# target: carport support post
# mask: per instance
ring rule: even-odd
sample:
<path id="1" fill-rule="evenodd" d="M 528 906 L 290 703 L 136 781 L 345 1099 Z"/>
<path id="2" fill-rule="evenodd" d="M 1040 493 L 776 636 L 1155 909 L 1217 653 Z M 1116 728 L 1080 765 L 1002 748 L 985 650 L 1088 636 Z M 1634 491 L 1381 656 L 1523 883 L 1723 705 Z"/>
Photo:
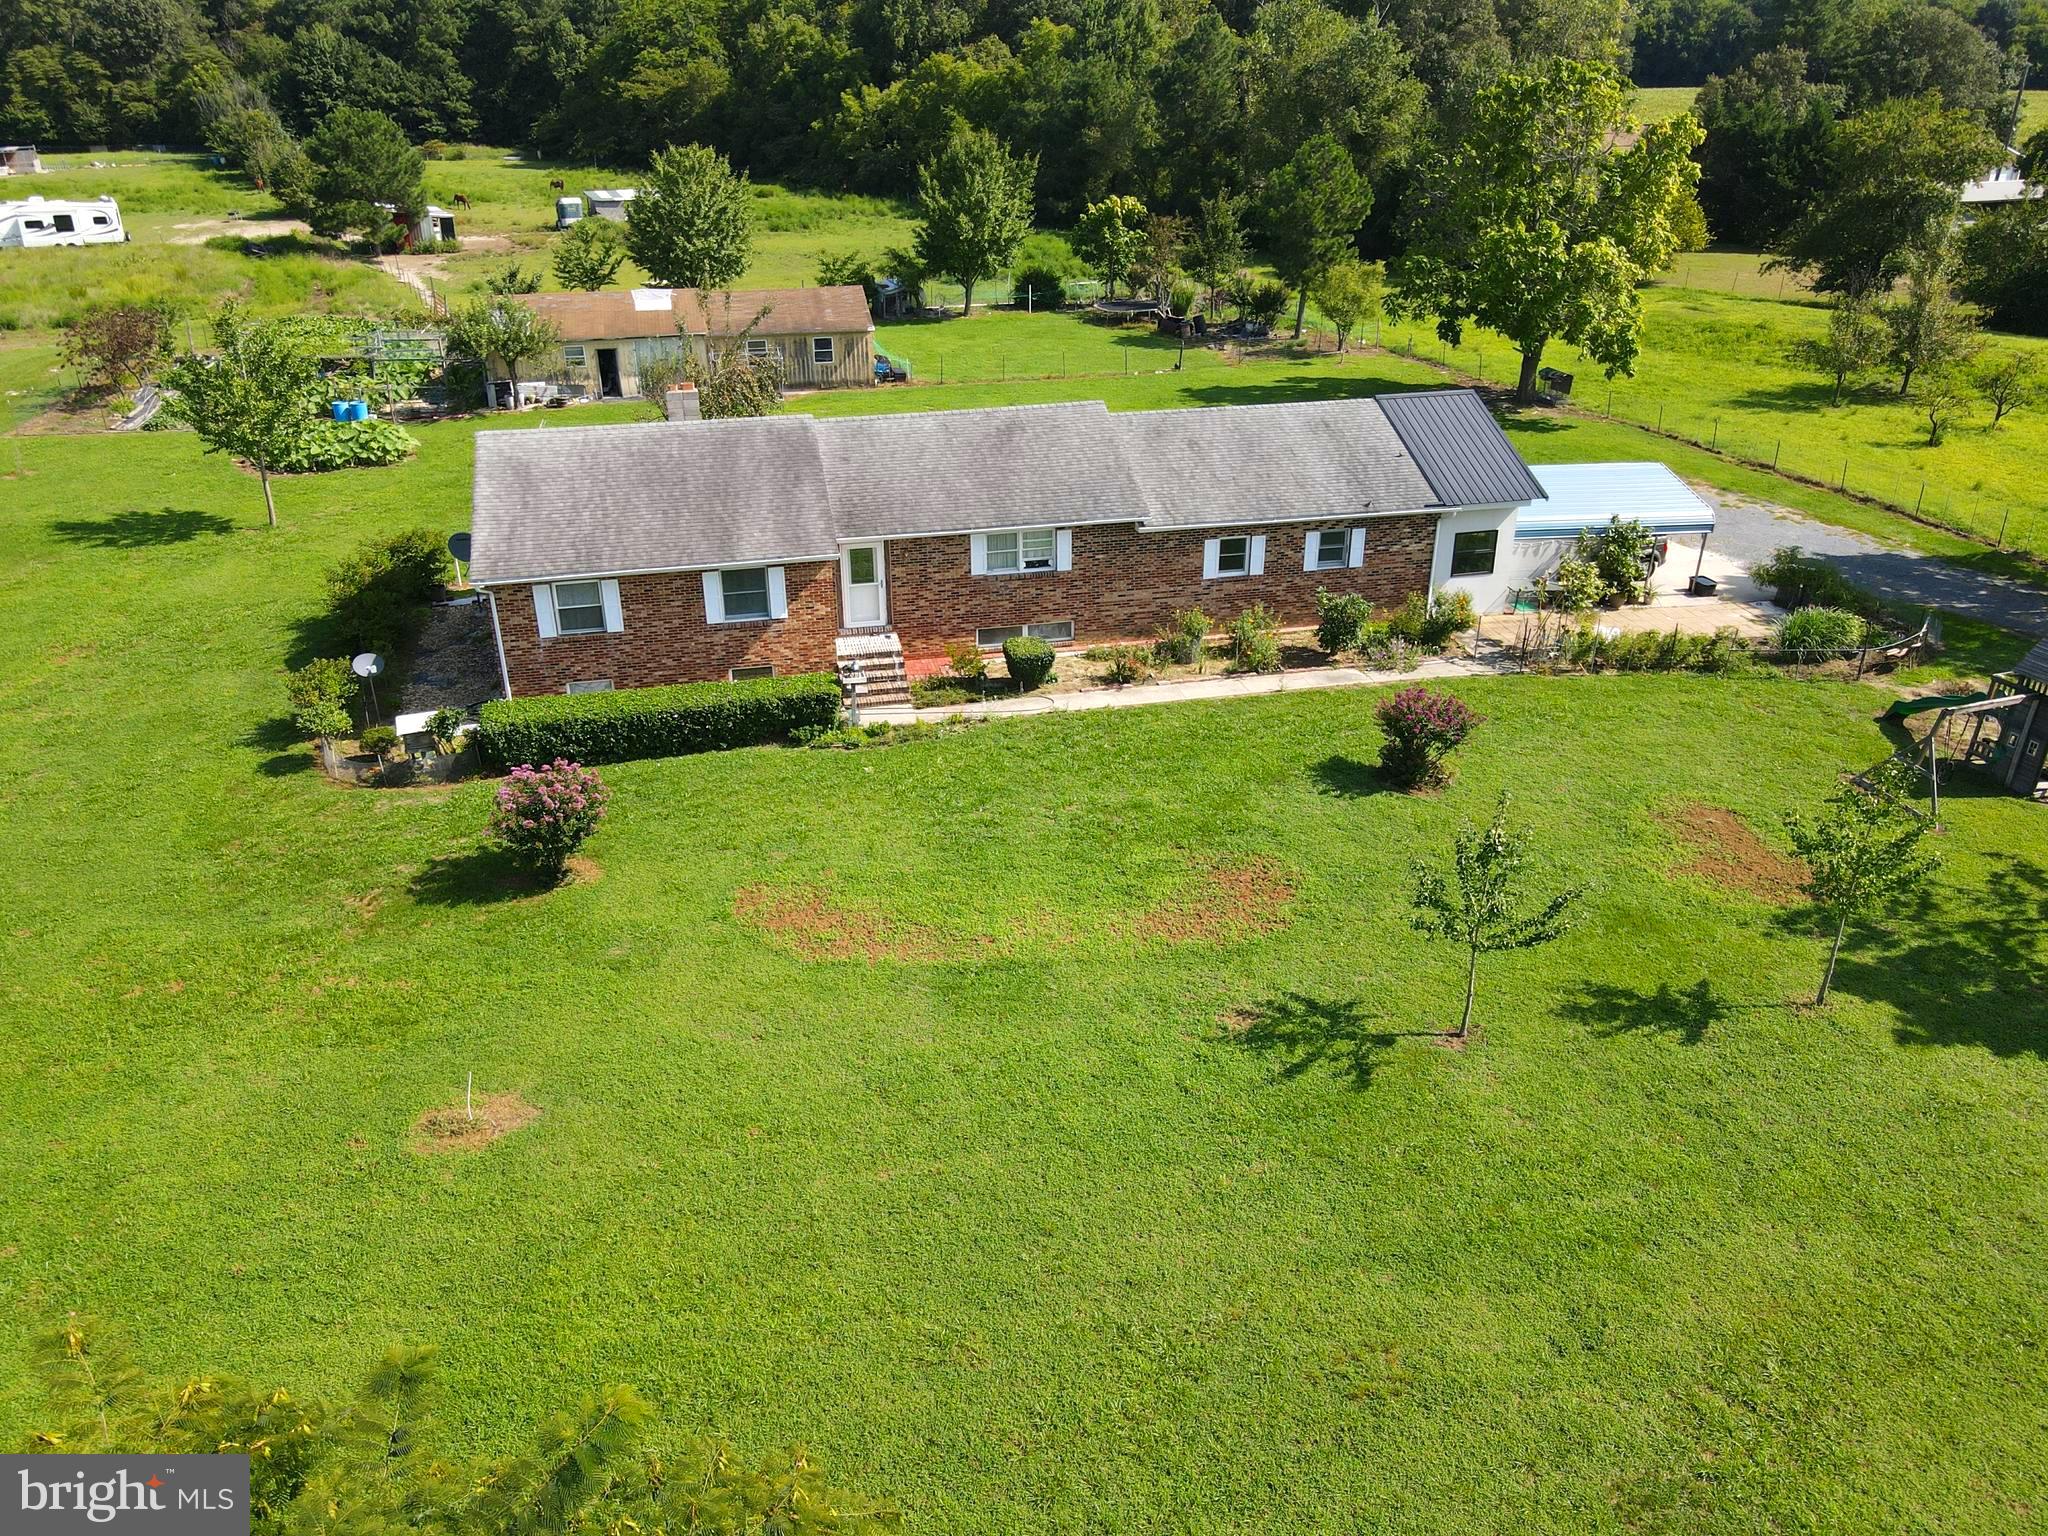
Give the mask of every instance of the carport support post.
<path id="1" fill-rule="evenodd" d="M 1699 577 L 1703 568 L 1704 554 L 1711 531 L 1702 531 L 1701 542 L 1696 562 L 1695 579 Z"/>

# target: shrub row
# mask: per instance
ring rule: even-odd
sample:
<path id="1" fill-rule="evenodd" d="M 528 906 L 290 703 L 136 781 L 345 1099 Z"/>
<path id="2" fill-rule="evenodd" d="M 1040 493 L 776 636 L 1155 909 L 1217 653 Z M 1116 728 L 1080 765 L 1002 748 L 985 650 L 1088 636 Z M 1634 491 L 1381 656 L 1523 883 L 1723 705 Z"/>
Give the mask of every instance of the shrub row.
<path id="1" fill-rule="evenodd" d="M 1750 644 L 1733 627 L 1723 627 L 1711 635 L 1660 631 L 1640 631 L 1604 636 L 1589 621 L 1562 637 L 1561 661 L 1593 671 L 1686 671 L 1725 675 L 1745 671 L 1754 665 Z"/>
<path id="2" fill-rule="evenodd" d="M 488 702 L 481 708 L 477 742 L 485 762 L 499 768 L 565 759 L 587 765 L 774 743 L 836 726 L 840 701 L 839 683 L 829 672 L 730 682 L 710 682 L 570 695 L 553 695 Z"/>

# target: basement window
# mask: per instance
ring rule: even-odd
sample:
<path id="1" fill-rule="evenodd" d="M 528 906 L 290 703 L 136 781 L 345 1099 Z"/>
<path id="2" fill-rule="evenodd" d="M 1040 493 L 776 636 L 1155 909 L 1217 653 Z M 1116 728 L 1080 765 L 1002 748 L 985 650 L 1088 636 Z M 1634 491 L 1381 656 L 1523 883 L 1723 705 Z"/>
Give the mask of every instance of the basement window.
<path id="1" fill-rule="evenodd" d="M 1053 643 L 1065 643 L 1073 641 L 1075 630 L 1074 621 L 1070 620 L 1045 621 L 1019 626 L 1007 626 L 976 629 L 976 644 L 979 649 L 998 649 L 1006 640 L 1027 636 Z"/>
<path id="2" fill-rule="evenodd" d="M 608 679 L 598 680 L 578 680 L 568 682 L 565 686 L 565 693 L 571 695 L 612 691 L 614 686 L 613 681 Z"/>
<path id="3" fill-rule="evenodd" d="M 736 682 L 771 678 L 776 674 L 773 665 L 737 666 L 729 670 L 729 679 Z"/>

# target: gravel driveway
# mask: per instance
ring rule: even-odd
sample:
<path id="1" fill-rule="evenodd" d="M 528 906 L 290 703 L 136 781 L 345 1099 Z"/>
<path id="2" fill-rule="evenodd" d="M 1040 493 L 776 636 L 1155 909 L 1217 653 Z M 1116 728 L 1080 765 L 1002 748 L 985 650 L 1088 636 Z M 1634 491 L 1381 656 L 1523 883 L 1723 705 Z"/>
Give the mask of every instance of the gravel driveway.
<path id="1" fill-rule="evenodd" d="M 1747 567 L 1765 558 L 1780 545 L 1793 544 L 1826 560 L 1856 585 L 1900 606 L 1938 608 L 2032 636 L 2048 636 L 2048 592 L 2004 579 L 1979 574 L 1940 558 L 1887 546 L 1863 535 L 1816 521 L 1789 509 L 1746 499 L 1699 484 L 1694 487 L 1720 509 L 1709 548 Z"/>

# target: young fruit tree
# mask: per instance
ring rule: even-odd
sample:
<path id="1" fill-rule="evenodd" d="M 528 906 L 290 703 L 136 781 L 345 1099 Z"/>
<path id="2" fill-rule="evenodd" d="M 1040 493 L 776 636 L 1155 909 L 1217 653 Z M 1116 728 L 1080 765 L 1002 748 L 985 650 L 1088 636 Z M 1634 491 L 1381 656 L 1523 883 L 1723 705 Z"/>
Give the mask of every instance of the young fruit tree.
<path id="1" fill-rule="evenodd" d="M 1462 829 L 1456 836 L 1450 860 L 1444 866 L 1416 865 L 1412 922 L 1424 936 L 1465 946 L 1467 964 L 1462 1017 L 1452 1037 L 1462 1041 L 1470 1036 L 1480 958 L 1483 954 L 1536 947 L 1554 941 L 1568 931 L 1585 888 L 1570 885 L 1538 905 L 1524 895 L 1529 834 L 1508 826 L 1509 796 L 1503 791 L 1490 824 L 1484 830 Z"/>
<path id="2" fill-rule="evenodd" d="M 744 274 L 752 244 L 752 200 L 748 178 L 734 172 L 727 157 L 704 145 L 692 144 L 657 150 L 636 197 L 628 206 L 625 239 L 629 252 L 657 286 L 706 289 L 729 286 Z"/>
<path id="3" fill-rule="evenodd" d="M 1345 145 L 1330 134 L 1320 134 L 1306 141 L 1273 176 L 1266 191 L 1265 209 L 1268 227 L 1268 254 L 1280 277 L 1298 290 L 1293 337 L 1302 336 L 1308 294 L 1335 265 L 1353 255 L 1357 231 L 1372 207 L 1372 191 Z"/>
<path id="4" fill-rule="evenodd" d="M 626 258 L 624 233 L 616 222 L 602 217 L 580 218 L 556 239 L 553 257 L 553 270 L 564 288 L 591 291 L 603 289 L 613 280 Z"/>
<path id="5" fill-rule="evenodd" d="M 1436 317 L 1440 339 L 1457 346 L 1468 323 L 1506 334 L 1521 354 L 1518 400 L 1533 401 L 1545 347 L 1555 338 L 1581 348 L 1611 376 L 1633 372 L 1643 317 L 1638 286 L 1675 255 L 1700 171 L 1690 156 L 1702 133 L 1690 115 L 1642 128 L 1639 135 L 1627 112 L 1628 87 L 1606 67 L 1557 58 L 1540 71 L 1504 74 L 1477 94 L 1463 138 L 1423 165 L 1409 248 L 1392 264 L 1390 310 L 1410 318 Z"/>
<path id="6" fill-rule="evenodd" d="M 181 356 L 162 376 L 166 414 L 192 427 L 208 452 L 223 452 L 254 467 L 259 475 L 270 528 L 278 524 L 270 480 L 270 466 L 288 458 L 312 431 L 327 392 L 316 361 L 300 340 L 283 323 L 248 320 L 231 300 L 218 309 L 212 323 L 216 353 Z"/>
<path id="7" fill-rule="evenodd" d="M 963 312 L 971 314 L 973 290 L 979 281 L 1010 266 L 1029 231 L 1037 158 L 1013 156 L 990 132 L 965 128 L 954 135 L 938 156 L 919 168 L 918 220 L 914 235 L 916 260 L 929 272 L 960 283 L 964 291 Z"/>
<path id="8" fill-rule="evenodd" d="M 1200 202 L 1188 237 L 1186 257 L 1189 271 L 1204 287 L 1206 307 L 1213 316 L 1219 309 L 1219 292 L 1244 263 L 1247 252 L 1239 217 L 1240 201 L 1226 187 Z"/>
<path id="9" fill-rule="evenodd" d="M 1072 241 L 1075 252 L 1103 282 L 1105 297 L 1114 297 L 1118 283 L 1130 277 L 1145 247 L 1148 214 L 1144 204 L 1133 196 L 1117 194 L 1087 205 L 1073 232 Z"/>
<path id="10" fill-rule="evenodd" d="M 1831 405 L 1840 406 L 1845 390 L 1868 375 L 1883 359 L 1888 340 L 1886 325 L 1868 296 L 1845 291 L 1834 295 L 1826 330 L 1819 336 L 1801 340 L 1796 346 L 1796 356 L 1810 369 L 1832 379 Z"/>
<path id="11" fill-rule="evenodd" d="M 1343 352 L 1351 336 L 1366 321 L 1375 317 L 1381 308 L 1381 285 L 1379 275 L 1375 269 L 1356 259 L 1344 259 L 1325 272 L 1315 290 L 1315 301 L 1336 332 L 1339 352 Z"/>
<path id="12" fill-rule="evenodd" d="M 480 297 L 454 312 L 446 329 L 449 350 L 486 368 L 493 359 L 503 363 L 510 381 L 513 409 L 518 409 L 521 365 L 548 352 L 561 343 L 560 327 L 525 304 L 499 297 Z"/>
<path id="13" fill-rule="evenodd" d="M 700 415 L 707 420 L 768 416 L 780 408 L 785 376 L 782 354 L 772 347 L 763 356 L 750 355 L 746 343 L 771 309 L 763 306 L 741 325 L 734 326 L 733 295 L 729 292 L 720 296 L 724 308 L 707 341 L 708 360 L 700 364 L 689 350 L 690 340 L 684 335 L 686 366 L 684 375 L 696 384 Z M 712 305 L 707 299 L 707 315 Z"/>
<path id="14" fill-rule="evenodd" d="M 100 302 L 87 305 L 67 327 L 60 345 L 61 361 L 80 372 L 89 388 L 110 392 L 141 384 L 151 372 L 169 360 L 173 347 L 173 308 L 166 300 L 140 303 Z"/>
<path id="15" fill-rule="evenodd" d="M 2038 362 L 2036 355 L 2017 351 L 2002 351 L 1986 359 L 1974 376 L 1974 384 L 1979 395 L 1993 410 L 1991 426 L 1997 427 L 2005 416 L 2032 403 L 2039 393 L 2036 378 Z"/>
<path id="16" fill-rule="evenodd" d="M 1903 796 L 1911 770 L 1890 763 L 1875 776 L 1872 790 L 1848 783 L 1829 796 L 1818 815 L 1791 815 L 1785 824 L 1794 850 L 1809 868 L 1804 888 L 1818 912 L 1833 925 L 1833 936 L 1814 1005 L 1826 1004 L 1850 924 L 1871 925 L 1920 888 L 1938 867 L 1938 855 L 1921 845 L 1932 824 L 1913 813 Z"/>
<path id="17" fill-rule="evenodd" d="M 1884 308 L 1883 316 L 1890 338 L 1889 359 L 1900 375 L 1898 393 L 1902 397 L 1908 393 L 1916 373 L 1947 373 L 1966 361 L 1975 350 L 1976 319 L 1955 296 L 1952 284 L 1957 259 L 1953 235 L 1946 223 L 1937 223 L 1907 256 L 1905 292 Z"/>

